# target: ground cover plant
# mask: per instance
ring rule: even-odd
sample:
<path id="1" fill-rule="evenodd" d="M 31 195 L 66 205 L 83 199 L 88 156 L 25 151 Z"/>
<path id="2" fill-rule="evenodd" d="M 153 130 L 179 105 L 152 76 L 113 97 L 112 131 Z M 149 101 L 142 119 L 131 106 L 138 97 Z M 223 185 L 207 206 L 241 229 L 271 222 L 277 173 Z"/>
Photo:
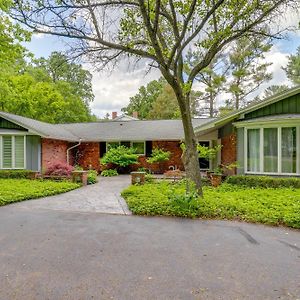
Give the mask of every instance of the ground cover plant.
<path id="1" fill-rule="evenodd" d="M 88 173 L 87 182 L 90 186 L 90 184 L 94 184 L 97 183 L 98 180 L 97 179 L 98 174 L 96 170 L 89 170 Z"/>
<path id="2" fill-rule="evenodd" d="M 157 183 L 148 183 L 142 186 L 131 186 L 122 192 L 122 196 L 125 198 L 130 210 L 135 214 L 140 215 L 159 215 L 198 218 L 213 218 L 233 220 L 241 220 L 251 222 L 255 222 L 273 225 L 283 225 L 295 228 L 300 228 L 300 189 L 292 188 L 262 188 L 258 187 L 254 188 L 225 183 L 219 187 L 215 188 L 208 186 L 204 187 L 204 199 L 199 198 L 196 193 L 192 191 L 188 194 L 185 193 L 185 185 L 183 182 L 177 183 L 172 183 L 164 181 Z"/>
<path id="3" fill-rule="evenodd" d="M 0 206 L 15 202 L 43 197 L 63 193 L 77 188 L 81 185 L 79 184 L 68 181 L 63 181 L 39 180 L 17 179 L 0 179 Z"/>
<path id="4" fill-rule="evenodd" d="M 104 170 L 101 172 L 101 176 L 106 177 L 118 176 L 119 175 L 117 171 L 118 170 L 112 169 L 106 169 L 108 170 Z"/>

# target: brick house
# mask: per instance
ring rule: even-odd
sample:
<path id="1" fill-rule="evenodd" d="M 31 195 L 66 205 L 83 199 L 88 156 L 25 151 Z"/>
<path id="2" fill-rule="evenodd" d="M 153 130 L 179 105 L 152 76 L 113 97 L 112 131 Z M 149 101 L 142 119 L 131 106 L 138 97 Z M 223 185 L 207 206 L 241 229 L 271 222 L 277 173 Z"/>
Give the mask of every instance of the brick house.
<path id="1" fill-rule="evenodd" d="M 86 169 L 92 169 L 101 170 L 100 159 L 106 152 L 109 145 L 118 145 L 133 146 L 139 153 L 139 164 L 133 168 L 144 167 L 155 170 L 155 166 L 149 166 L 146 160 L 154 148 L 162 148 L 171 152 L 171 158 L 164 166 L 165 171 L 171 168 L 183 169 L 180 144 L 184 137 L 181 120 L 139 120 L 135 117 L 119 117 L 115 116 L 114 120 L 90 123 L 58 124 L 50 124 L 7 113 L 0 111 L 0 169 L 27 169 L 39 171 L 45 170 L 53 162 L 68 162 L 73 165 L 77 164 Z M 215 168 L 219 163 L 228 164 L 238 161 L 239 166 L 236 173 L 244 174 L 300 175 L 300 88 L 298 87 L 231 113 L 225 117 L 212 119 L 206 118 L 193 119 L 193 124 L 198 142 L 206 146 L 223 145 L 219 156 L 213 161 L 199 160 L 199 167 L 204 170 Z"/>

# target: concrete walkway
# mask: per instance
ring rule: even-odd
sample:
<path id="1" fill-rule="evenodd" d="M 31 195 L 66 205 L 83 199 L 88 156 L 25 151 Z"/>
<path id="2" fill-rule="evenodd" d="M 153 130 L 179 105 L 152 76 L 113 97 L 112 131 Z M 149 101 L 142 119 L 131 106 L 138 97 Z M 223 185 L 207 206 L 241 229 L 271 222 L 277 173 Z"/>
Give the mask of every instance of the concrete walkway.
<path id="1" fill-rule="evenodd" d="M 11 205 L 24 209 L 46 209 L 79 212 L 91 212 L 128 215 L 131 214 L 124 199 L 120 195 L 121 191 L 130 184 L 130 175 L 120 175 L 122 176 L 110 177 L 99 177 L 99 183 L 80 188 L 66 193 L 48 197 L 16 203 Z"/>

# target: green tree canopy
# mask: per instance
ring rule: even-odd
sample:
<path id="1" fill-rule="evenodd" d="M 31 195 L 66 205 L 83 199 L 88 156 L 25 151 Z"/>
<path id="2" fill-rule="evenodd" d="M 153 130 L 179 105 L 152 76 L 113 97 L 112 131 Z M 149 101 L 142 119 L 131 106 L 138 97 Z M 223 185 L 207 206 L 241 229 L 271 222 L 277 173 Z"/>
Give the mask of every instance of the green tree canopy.
<path id="1" fill-rule="evenodd" d="M 298 47 L 295 55 L 290 55 L 288 58 L 288 63 L 287 67 L 283 68 L 285 71 L 288 78 L 292 83 L 294 85 L 300 85 L 300 47 Z"/>
<path id="2" fill-rule="evenodd" d="M 135 111 L 137 111 L 141 119 L 180 119 L 180 111 L 177 99 L 173 89 L 171 87 L 163 78 L 159 78 L 161 79 L 151 81 L 145 86 L 140 87 L 138 93 L 134 96 L 130 98 L 130 101 L 127 107 L 122 108 L 122 112 L 123 111 L 130 115 Z M 200 93 L 192 90 L 191 95 L 191 110 L 193 116 L 197 115 L 198 111 L 197 110 L 199 106 L 199 97 Z"/>
<path id="3" fill-rule="evenodd" d="M 149 113 L 152 109 L 153 104 L 161 93 L 162 93 L 164 85 L 166 85 L 166 81 L 162 78 L 159 78 L 161 79 L 151 81 L 145 86 L 141 86 L 138 91 L 138 92 L 135 96 L 131 97 L 130 96 L 130 101 L 127 107 L 122 108 L 122 111 L 128 114 L 132 116 L 133 112 L 137 111 L 139 115 L 139 118 L 144 119 L 148 119 L 149 117 Z"/>
<path id="4" fill-rule="evenodd" d="M 67 56 L 59 52 L 53 52 L 47 59 L 43 58 L 38 59 L 34 60 L 34 65 L 39 69 L 44 69 L 51 78 L 53 82 L 57 82 L 61 81 L 68 82 L 72 88 L 74 94 L 81 98 L 87 105 L 94 100 L 94 96 L 92 88 L 92 77 L 91 73 L 87 70 L 83 69 L 82 65 L 74 63 L 67 58 Z"/>

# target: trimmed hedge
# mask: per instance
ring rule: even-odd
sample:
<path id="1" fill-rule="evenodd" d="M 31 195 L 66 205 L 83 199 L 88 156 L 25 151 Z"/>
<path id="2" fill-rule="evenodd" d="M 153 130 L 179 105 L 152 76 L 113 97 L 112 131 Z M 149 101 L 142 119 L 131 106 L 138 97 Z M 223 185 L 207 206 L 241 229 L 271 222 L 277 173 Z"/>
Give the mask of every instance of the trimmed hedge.
<path id="1" fill-rule="evenodd" d="M 237 185 L 245 187 L 249 187 L 256 188 L 256 187 L 263 188 L 300 188 L 300 178 L 290 177 L 283 178 L 281 177 L 261 176 L 237 175 L 235 176 L 231 176 L 227 178 L 226 182 L 230 184 Z"/>
<path id="2" fill-rule="evenodd" d="M 32 178 L 33 175 L 37 173 L 37 172 L 30 170 L 0 170 L 0 178 L 3 179 L 28 179 Z"/>

